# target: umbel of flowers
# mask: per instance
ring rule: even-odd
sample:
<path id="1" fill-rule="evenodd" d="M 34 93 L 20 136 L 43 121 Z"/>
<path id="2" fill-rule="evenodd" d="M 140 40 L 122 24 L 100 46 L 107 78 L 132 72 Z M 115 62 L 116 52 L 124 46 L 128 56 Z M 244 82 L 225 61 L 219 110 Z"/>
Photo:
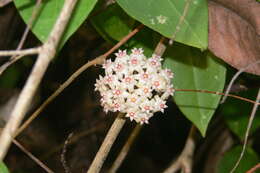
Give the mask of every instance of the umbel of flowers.
<path id="1" fill-rule="evenodd" d="M 141 48 L 133 48 L 130 55 L 127 54 L 126 50 L 123 51 L 119 50 L 114 61 L 108 60 L 102 65 L 105 70 L 105 77 L 101 76 L 96 80 L 95 89 L 99 91 L 101 95 L 101 104 L 106 112 L 110 111 L 114 112 L 118 111 L 124 113 L 126 117 L 129 117 L 131 121 L 134 120 L 139 124 L 147 123 L 154 113 L 159 111 L 163 112 L 166 107 L 166 99 L 175 92 L 171 83 L 171 78 L 173 78 L 173 73 L 168 69 L 162 69 L 161 63 L 162 59 L 158 56 L 153 54 L 151 58 L 146 58 Z"/>

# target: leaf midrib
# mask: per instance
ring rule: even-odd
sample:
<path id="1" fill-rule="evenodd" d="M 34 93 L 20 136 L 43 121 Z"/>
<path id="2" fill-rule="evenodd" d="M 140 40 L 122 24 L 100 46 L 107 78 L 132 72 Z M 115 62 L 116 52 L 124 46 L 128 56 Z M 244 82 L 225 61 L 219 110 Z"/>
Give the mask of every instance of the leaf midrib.
<path id="1" fill-rule="evenodd" d="M 196 32 L 193 31 L 189 23 L 186 19 L 186 16 L 183 21 L 185 22 L 183 23 L 186 23 L 189 29 L 193 35 L 197 38 L 201 45 L 202 46 L 203 46 L 202 42 L 196 33 Z M 174 5 L 174 2 L 173 4 L 171 0 L 167 0 L 175 10 L 179 16 L 179 21 L 180 19 L 180 18 L 182 15 L 177 9 Z M 191 0 L 190 4 L 192 1 L 193 0 Z M 178 23 L 177 24 L 178 26 Z"/>

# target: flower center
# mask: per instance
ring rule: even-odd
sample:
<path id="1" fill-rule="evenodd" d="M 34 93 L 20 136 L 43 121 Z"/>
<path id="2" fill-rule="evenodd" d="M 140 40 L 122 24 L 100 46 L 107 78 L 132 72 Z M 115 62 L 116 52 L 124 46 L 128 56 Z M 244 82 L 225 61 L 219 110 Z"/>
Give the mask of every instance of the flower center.
<path id="1" fill-rule="evenodd" d="M 116 90 L 115 93 L 116 95 L 120 95 L 121 93 L 121 91 L 120 90 Z"/>
<path id="2" fill-rule="evenodd" d="M 145 111 L 146 110 L 150 110 L 150 106 L 144 106 Z"/>
<path id="3" fill-rule="evenodd" d="M 147 74 L 143 74 L 143 78 L 146 79 L 147 79 L 149 75 Z"/>
<path id="4" fill-rule="evenodd" d="M 160 85 L 159 81 L 155 81 L 154 84 L 154 86 L 158 87 Z"/>
<path id="5" fill-rule="evenodd" d="M 126 82 L 130 82 L 131 80 L 131 78 L 130 77 L 126 77 L 125 80 Z"/>
<path id="6" fill-rule="evenodd" d="M 130 101 L 132 102 L 136 102 L 136 98 L 131 98 Z"/>
<path id="7" fill-rule="evenodd" d="M 136 58 L 134 58 L 131 60 L 131 64 L 137 65 L 137 61 L 138 62 Z"/>

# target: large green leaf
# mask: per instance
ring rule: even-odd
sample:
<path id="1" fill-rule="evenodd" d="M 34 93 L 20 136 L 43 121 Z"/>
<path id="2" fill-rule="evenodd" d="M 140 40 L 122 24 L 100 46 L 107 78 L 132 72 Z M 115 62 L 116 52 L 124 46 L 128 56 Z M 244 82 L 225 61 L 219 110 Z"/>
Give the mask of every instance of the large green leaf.
<path id="1" fill-rule="evenodd" d="M 242 146 L 237 146 L 224 154 L 223 158 L 219 161 L 218 166 L 218 173 L 230 173 L 231 170 L 234 166 L 239 157 L 242 150 Z M 244 156 L 241 161 L 238 167 L 234 173 L 244 173 L 247 171 L 259 162 L 259 159 L 257 155 L 251 148 L 247 148 L 245 152 Z M 259 173 L 260 171 L 258 171 L 254 173 Z"/>
<path id="2" fill-rule="evenodd" d="M 117 0 L 117 3 L 131 16 L 142 23 L 165 36 L 171 39 L 173 35 L 179 22 L 179 20 L 183 13 L 185 5 L 187 0 L 164 0 L 160 1 L 154 0 Z M 202 49 L 206 49 L 208 45 L 208 17 L 207 0 L 194 0 L 190 2 L 186 17 L 181 25 L 176 37 L 176 41 L 192 46 Z"/>
<path id="3" fill-rule="evenodd" d="M 64 0 L 43 0 L 39 12 L 38 16 L 34 23 L 32 28 L 32 32 L 37 36 L 37 38 L 43 42 L 46 40 L 48 36 L 51 31 L 56 20 L 59 15 L 64 3 Z M 80 0 L 77 4 L 65 33 L 62 38 L 60 45 L 62 46 L 68 39 L 77 29 L 83 22 L 87 17 L 89 13 L 90 13 L 97 1 L 98 0 Z M 28 0 L 14 0 L 14 2 L 20 14 L 26 23 L 28 23 L 32 15 L 33 8 L 35 4 L 36 1 Z"/>
<path id="4" fill-rule="evenodd" d="M 224 86 L 225 80 L 225 75 L 226 69 L 211 53 L 207 52 L 202 53 L 201 51 L 195 48 L 194 48 L 178 44 L 169 48 L 166 53 L 164 65 L 169 68 L 174 72 L 175 76 L 173 79 L 174 88 L 179 89 L 185 89 L 206 90 L 222 92 Z M 174 98 L 177 105 L 187 118 L 195 124 L 202 134 L 204 136 L 208 125 L 219 103 L 220 96 L 212 94 L 201 93 L 195 92 L 176 92 Z"/>
<path id="5" fill-rule="evenodd" d="M 1 161 L 0 162 L 0 173 L 9 173 L 9 171 L 5 164 Z"/>

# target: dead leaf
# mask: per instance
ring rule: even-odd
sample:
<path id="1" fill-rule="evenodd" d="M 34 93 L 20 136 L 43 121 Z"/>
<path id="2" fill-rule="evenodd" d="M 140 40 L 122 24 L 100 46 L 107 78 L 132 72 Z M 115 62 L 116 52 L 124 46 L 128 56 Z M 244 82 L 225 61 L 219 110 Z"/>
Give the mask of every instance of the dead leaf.
<path id="1" fill-rule="evenodd" d="M 210 0 L 209 3 L 209 49 L 217 56 L 235 68 L 240 69 L 250 64 L 260 60 L 260 19 L 259 15 L 260 9 L 260 4 L 254 0 Z M 260 75 L 260 64 L 258 64 L 251 66 L 245 71 L 253 74 Z"/>

